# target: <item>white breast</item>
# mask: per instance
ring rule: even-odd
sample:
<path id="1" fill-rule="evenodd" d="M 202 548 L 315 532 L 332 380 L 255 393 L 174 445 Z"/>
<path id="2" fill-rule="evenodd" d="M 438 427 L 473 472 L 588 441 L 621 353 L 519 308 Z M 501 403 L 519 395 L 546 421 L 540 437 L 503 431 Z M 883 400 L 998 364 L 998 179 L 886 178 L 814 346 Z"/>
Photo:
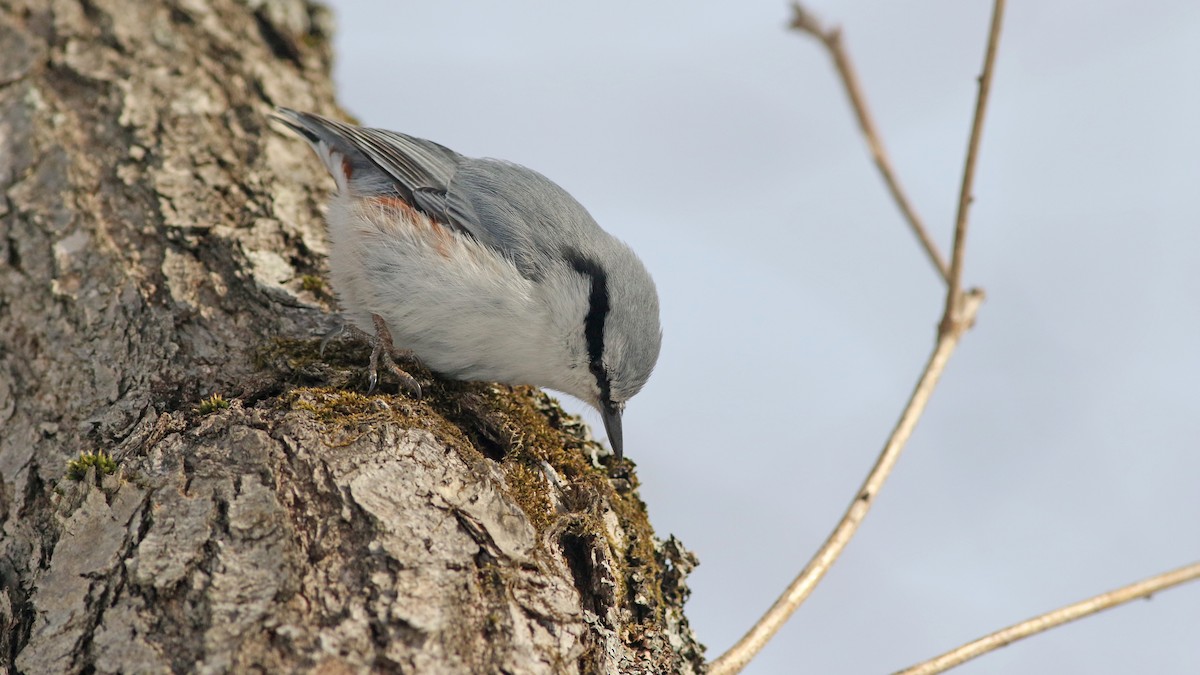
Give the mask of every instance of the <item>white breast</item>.
<path id="1" fill-rule="evenodd" d="M 506 258 L 447 226 L 439 225 L 395 196 L 355 197 L 336 195 L 328 211 L 331 284 L 349 321 L 367 333 L 374 333 L 371 313 L 384 317 L 398 349 L 410 349 L 431 369 L 456 378 L 547 386 L 573 393 L 576 383 L 564 380 L 572 329 L 582 324 L 582 317 L 569 316 L 574 310 L 547 302 L 545 290 L 521 274 Z"/>

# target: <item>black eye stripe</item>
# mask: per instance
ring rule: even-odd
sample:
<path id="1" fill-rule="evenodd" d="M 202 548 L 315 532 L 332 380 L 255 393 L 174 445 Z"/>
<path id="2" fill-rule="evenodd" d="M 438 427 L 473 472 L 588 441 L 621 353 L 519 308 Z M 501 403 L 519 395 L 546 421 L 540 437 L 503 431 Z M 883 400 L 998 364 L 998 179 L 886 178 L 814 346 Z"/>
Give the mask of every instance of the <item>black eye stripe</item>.
<path id="1" fill-rule="evenodd" d="M 610 302 L 606 272 L 593 260 L 572 249 L 564 251 L 564 257 L 576 271 L 588 279 L 590 283 L 589 308 L 585 319 L 584 332 L 589 358 L 589 367 L 601 391 L 602 402 L 610 402 L 610 385 L 608 375 L 603 366 L 604 336 L 605 322 L 610 310 Z"/>

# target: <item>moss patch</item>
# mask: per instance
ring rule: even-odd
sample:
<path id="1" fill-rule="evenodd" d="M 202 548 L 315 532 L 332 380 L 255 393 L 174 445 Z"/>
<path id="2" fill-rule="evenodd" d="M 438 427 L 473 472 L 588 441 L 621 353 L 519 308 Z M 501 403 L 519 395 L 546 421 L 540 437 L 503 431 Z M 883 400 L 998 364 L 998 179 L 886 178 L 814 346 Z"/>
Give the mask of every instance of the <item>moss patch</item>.
<path id="1" fill-rule="evenodd" d="M 393 424 L 404 429 L 422 429 L 428 431 L 442 444 L 451 448 L 469 447 L 470 442 L 457 428 L 429 414 L 429 410 L 420 403 L 401 395 L 378 394 L 369 396 L 358 392 L 324 387 L 300 387 L 286 392 L 279 400 L 280 404 L 290 409 L 306 411 L 328 428 L 331 434 L 328 441 L 331 446 L 349 445 L 365 434 L 383 424 Z"/>
<path id="2" fill-rule="evenodd" d="M 302 275 L 300 278 L 300 285 L 302 289 L 311 293 L 317 293 L 325 289 L 325 283 L 320 277 L 313 275 Z"/>
<path id="3" fill-rule="evenodd" d="M 114 474 L 117 468 L 117 462 L 106 452 L 101 451 L 97 452 L 83 452 L 76 458 L 67 462 L 66 477 L 77 482 L 85 478 L 90 468 L 95 467 L 97 476 Z"/>
<path id="4" fill-rule="evenodd" d="M 199 405 L 194 408 L 195 412 L 201 415 L 206 415 L 219 410 L 230 408 L 230 402 L 219 394 L 214 393 L 208 398 L 202 399 Z"/>
<path id="5" fill-rule="evenodd" d="M 327 342 L 322 354 L 321 339 L 290 339 L 278 338 L 266 342 L 257 349 L 254 356 L 256 366 L 262 370 L 272 373 L 283 386 L 318 387 L 360 390 L 364 393 L 367 387 L 366 376 L 370 347 L 364 340 L 342 339 L 332 339 Z"/>

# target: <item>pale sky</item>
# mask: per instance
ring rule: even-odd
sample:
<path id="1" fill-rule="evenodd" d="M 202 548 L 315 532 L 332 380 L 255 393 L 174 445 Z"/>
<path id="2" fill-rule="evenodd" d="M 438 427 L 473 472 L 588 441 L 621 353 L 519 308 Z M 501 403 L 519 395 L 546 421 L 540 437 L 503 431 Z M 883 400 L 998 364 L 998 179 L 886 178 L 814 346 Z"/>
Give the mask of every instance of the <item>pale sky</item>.
<path id="1" fill-rule="evenodd" d="M 469 155 L 505 158 L 536 168 L 572 192 L 604 227 L 638 250 L 659 285 L 665 336 L 659 368 L 626 413 L 625 451 L 638 465 L 644 499 L 660 537 L 675 534 L 700 557 L 686 613 L 712 659 L 734 642 L 783 589 L 834 526 L 892 427 L 932 344 L 944 292 L 877 178 L 827 56 L 812 40 L 785 30 L 786 2 L 374 2 L 334 0 L 340 102 L 367 124 L 427 137 Z M 965 279 L 989 293 L 976 328 L 965 338 L 892 480 L 839 564 L 747 673 L 890 673 L 1023 618 L 1200 558 L 1200 2 L 1043 1 L 1010 3 L 978 176 Z M 827 0 L 809 5 L 830 22 L 840 23 L 902 181 L 946 250 L 991 5 L 981 0 L 920 0 L 902 3 Z M 1200 673 L 1200 584 L 1192 584 L 1009 647 L 958 670 L 963 673 Z"/>

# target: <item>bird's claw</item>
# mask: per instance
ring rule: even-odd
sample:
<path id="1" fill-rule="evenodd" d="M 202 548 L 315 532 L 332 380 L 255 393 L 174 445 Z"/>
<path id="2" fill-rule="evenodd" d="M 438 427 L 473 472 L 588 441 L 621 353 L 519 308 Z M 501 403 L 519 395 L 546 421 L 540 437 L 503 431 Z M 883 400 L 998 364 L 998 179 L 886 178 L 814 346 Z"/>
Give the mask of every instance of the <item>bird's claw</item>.
<path id="1" fill-rule="evenodd" d="M 369 382 L 368 395 L 374 391 L 378 381 L 378 365 L 381 360 L 384 366 L 398 378 L 402 387 L 407 390 L 411 397 L 418 400 L 422 398 L 422 391 L 420 385 L 412 376 L 397 365 L 392 358 L 392 352 L 394 348 L 392 337 L 382 317 L 377 314 L 372 314 L 372 319 L 376 329 L 375 335 L 371 338 L 373 345 L 369 366 Z"/>
<path id="2" fill-rule="evenodd" d="M 346 326 L 344 320 L 339 319 L 338 324 L 333 328 L 323 335 L 319 345 L 319 357 L 323 358 L 328 343 L 345 332 Z"/>

